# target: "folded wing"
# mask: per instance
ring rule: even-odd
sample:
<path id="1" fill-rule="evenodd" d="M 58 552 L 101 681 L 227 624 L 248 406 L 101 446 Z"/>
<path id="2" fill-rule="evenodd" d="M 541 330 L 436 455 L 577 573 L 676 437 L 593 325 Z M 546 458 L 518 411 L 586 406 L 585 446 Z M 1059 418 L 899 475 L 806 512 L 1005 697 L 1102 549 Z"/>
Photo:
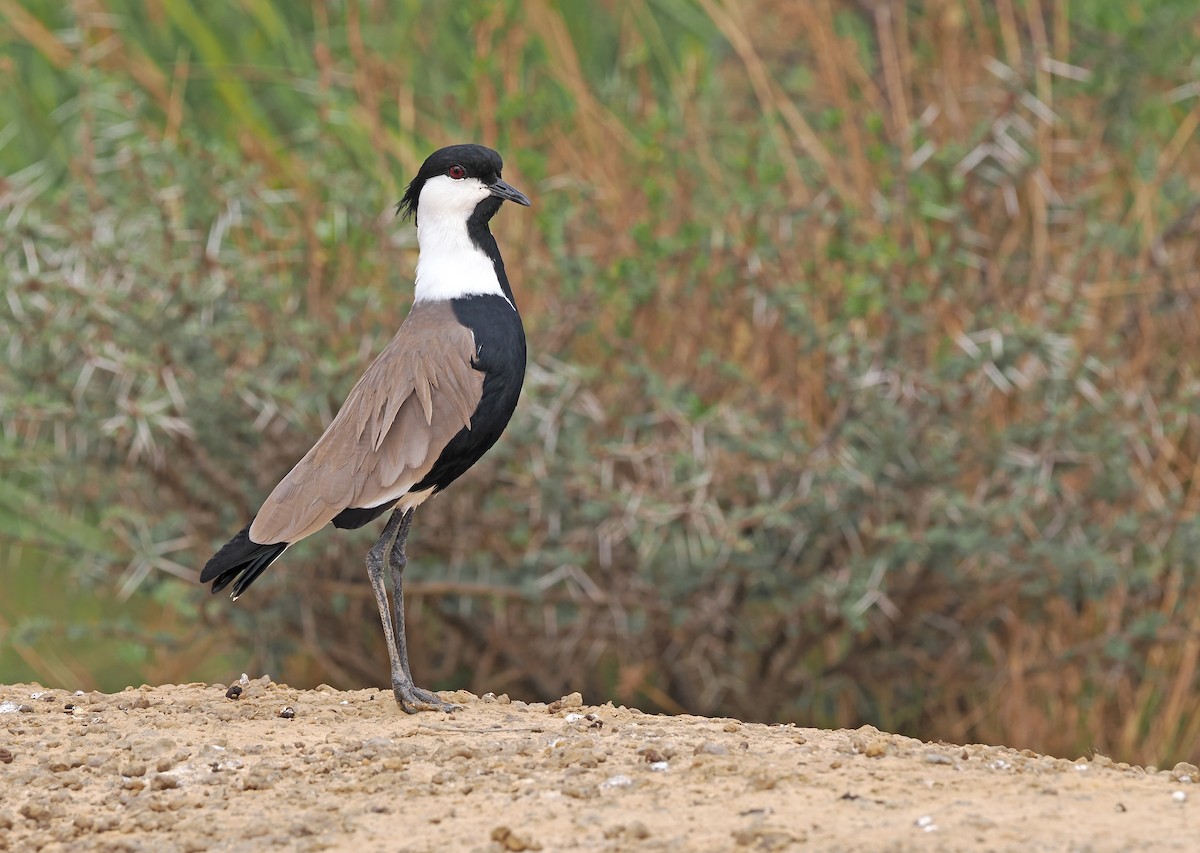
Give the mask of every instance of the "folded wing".
<path id="1" fill-rule="evenodd" d="M 400 497 L 430 472 L 445 446 L 463 429 L 468 429 L 482 395 L 484 374 L 471 366 L 476 354 L 474 335 L 457 321 L 448 302 L 415 304 L 400 330 L 351 391 L 336 417 L 313 447 L 269 495 L 248 531 L 251 540 L 258 543 L 295 542 L 319 530 L 345 509 L 378 506 Z"/>

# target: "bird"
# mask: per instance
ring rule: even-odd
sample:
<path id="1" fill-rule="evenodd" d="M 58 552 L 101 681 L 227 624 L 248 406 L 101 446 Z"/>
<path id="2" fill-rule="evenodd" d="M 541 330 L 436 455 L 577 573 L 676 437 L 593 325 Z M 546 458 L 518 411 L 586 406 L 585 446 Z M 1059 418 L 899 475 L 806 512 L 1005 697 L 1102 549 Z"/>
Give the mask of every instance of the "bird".
<path id="1" fill-rule="evenodd" d="M 505 201 L 530 207 L 530 198 L 500 178 L 504 164 L 498 152 L 475 143 L 443 147 L 428 156 L 396 206 L 397 215 L 413 218 L 419 247 L 412 307 L 393 338 L 352 387 L 339 411 L 312 447 L 271 492 L 251 521 L 208 560 L 198 579 L 217 593 L 232 584 L 231 597 L 235 601 L 287 548 L 332 523 L 335 528 L 355 529 L 391 512 L 379 538 L 366 557 L 367 574 L 377 603 L 389 657 L 394 698 L 403 712 L 456 710 L 456 706 L 414 684 L 409 664 L 404 620 L 403 573 L 408 562 L 405 547 L 416 508 L 460 477 L 496 443 L 514 413 L 523 383 L 528 355 L 523 324 L 490 223 Z M 383 576 L 386 567 L 393 590 L 390 604 Z"/>

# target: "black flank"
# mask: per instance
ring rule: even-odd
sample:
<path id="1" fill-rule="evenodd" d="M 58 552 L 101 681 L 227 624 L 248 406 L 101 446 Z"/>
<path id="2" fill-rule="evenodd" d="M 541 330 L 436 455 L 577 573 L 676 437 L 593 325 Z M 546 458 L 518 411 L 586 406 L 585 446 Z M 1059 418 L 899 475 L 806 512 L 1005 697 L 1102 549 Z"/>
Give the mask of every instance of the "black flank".
<path id="1" fill-rule="evenodd" d="M 482 295 L 453 300 L 452 305 L 456 317 L 474 333 L 476 344 L 475 368 L 485 374 L 481 400 L 471 420 L 471 428 L 461 430 L 447 445 L 426 477 L 409 491 L 415 492 L 434 487 L 435 493 L 445 488 L 473 465 L 497 441 L 513 414 L 522 388 L 526 363 L 526 343 L 519 316 L 506 299 L 493 295 Z"/>
<path id="2" fill-rule="evenodd" d="M 345 509 L 332 519 L 333 526 L 340 529 L 356 529 L 363 526 L 388 511 L 397 503 L 397 499 L 381 505 L 369 508 L 349 508 Z"/>

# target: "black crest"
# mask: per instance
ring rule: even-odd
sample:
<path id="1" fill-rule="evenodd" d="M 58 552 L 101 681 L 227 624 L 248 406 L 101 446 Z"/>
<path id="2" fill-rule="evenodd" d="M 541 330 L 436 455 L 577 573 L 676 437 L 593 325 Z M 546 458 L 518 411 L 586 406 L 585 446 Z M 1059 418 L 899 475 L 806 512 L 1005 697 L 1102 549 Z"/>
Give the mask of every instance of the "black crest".
<path id="1" fill-rule="evenodd" d="M 465 172 L 464 178 L 476 178 L 490 186 L 500 179 L 503 163 L 501 156 L 495 150 L 476 144 L 459 144 L 442 148 L 429 155 L 415 177 L 409 185 L 403 198 L 397 205 L 397 214 L 416 219 L 418 203 L 421 191 L 426 181 L 436 176 L 449 174 L 452 167 L 461 167 Z"/>

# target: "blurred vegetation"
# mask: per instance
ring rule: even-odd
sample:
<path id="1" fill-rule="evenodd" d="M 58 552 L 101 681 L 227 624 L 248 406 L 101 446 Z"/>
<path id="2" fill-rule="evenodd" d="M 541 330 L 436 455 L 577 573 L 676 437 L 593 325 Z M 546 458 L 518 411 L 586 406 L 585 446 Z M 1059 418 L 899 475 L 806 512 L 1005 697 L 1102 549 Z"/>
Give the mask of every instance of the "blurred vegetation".
<path id="1" fill-rule="evenodd" d="M 306 540 L 234 607 L 193 585 L 198 570 L 309 445 L 407 310 L 416 249 L 412 229 L 390 209 L 427 151 L 453 141 L 482 140 L 507 156 L 506 178 L 535 198 L 533 211 L 507 210 L 495 223 L 529 332 L 533 363 L 514 425 L 481 466 L 422 513 L 415 527 L 408 593 L 414 669 L 423 683 L 545 699 L 569 690 L 652 709 L 851 727 L 865 722 L 923 737 L 1164 763 L 1200 757 L 1200 147 L 1200 21 L 1192 0 L 1091 4 L 1062 0 L 514 2 L 153 2 L 0 0 L 0 64 L 11 94 L 0 101 L 0 340 L 6 364 L 0 375 L 0 677 L 82 686 L 227 678 L 246 669 L 300 684 L 382 684 L 387 665 L 362 559 L 376 529 Z"/>

